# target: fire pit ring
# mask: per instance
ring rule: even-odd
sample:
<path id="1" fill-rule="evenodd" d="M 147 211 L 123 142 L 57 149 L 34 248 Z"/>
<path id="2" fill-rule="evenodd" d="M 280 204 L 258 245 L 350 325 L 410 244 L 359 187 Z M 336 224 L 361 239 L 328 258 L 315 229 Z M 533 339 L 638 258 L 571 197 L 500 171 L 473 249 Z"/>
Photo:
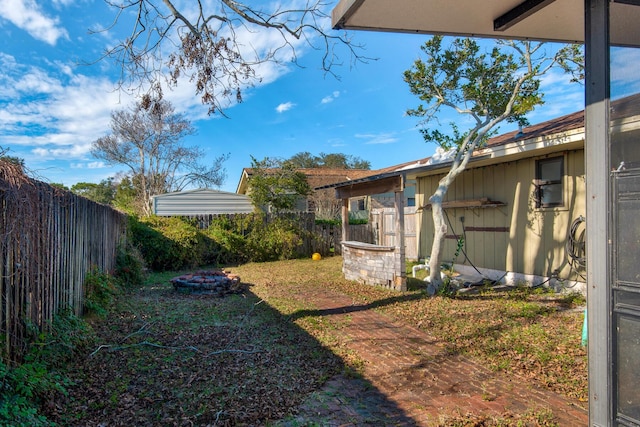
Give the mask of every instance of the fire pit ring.
<path id="1" fill-rule="evenodd" d="M 243 291 L 240 276 L 231 273 L 216 269 L 217 270 L 203 270 L 178 276 L 170 280 L 175 290 L 186 291 L 194 293 L 206 293 L 221 297 L 230 294 L 240 293 Z"/>

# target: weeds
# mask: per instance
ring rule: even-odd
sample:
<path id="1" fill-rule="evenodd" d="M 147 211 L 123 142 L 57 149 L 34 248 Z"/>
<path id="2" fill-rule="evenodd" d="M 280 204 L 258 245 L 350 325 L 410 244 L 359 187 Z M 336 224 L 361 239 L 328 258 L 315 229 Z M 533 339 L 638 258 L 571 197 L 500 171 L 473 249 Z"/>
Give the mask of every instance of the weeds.
<path id="1" fill-rule="evenodd" d="M 46 328 L 47 332 L 36 333 L 22 363 L 14 366 L 6 364 L 4 359 L 0 360 L 0 426 L 46 426 L 55 425 L 42 412 L 42 407 L 61 395 L 66 395 L 71 382 L 60 370 L 85 345 L 92 340 L 92 330 L 86 323 L 72 314 L 69 309 L 57 315 L 51 324 Z"/>
<path id="2" fill-rule="evenodd" d="M 99 317 L 105 317 L 115 297 L 119 291 L 117 284 L 113 277 L 100 271 L 96 268 L 93 268 L 87 275 L 84 282 L 85 294 L 84 303 L 86 311 Z"/>

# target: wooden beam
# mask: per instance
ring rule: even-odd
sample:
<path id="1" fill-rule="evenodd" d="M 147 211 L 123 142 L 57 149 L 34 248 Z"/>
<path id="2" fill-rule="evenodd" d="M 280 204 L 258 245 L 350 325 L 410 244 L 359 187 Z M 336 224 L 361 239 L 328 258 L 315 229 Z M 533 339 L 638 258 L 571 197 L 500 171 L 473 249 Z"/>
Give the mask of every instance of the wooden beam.
<path id="1" fill-rule="evenodd" d="M 349 241 L 350 237 L 349 232 L 349 198 L 343 199 L 342 214 L 342 241 Z"/>
<path id="2" fill-rule="evenodd" d="M 464 231 L 467 232 L 510 232 L 510 227 L 479 227 L 467 226 L 469 227 L 464 227 Z"/>
<path id="3" fill-rule="evenodd" d="M 640 6 L 640 0 L 611 0 L 615 3 L 618 3 L 630 5 Z"/>
<path id="4" fill-rule="evenodd" d="M 478 199 L 471 199 L 451 201 L 442 202 L 442 207 L 446 209 L 455 208 L 486 208 L 504 206 L 507 204 L 499 201 L 493 201 L 488 198 L 480 198 Z M 430 203 L 421 207 L 421 209 L 428 209 L 432 208 Z"/>
<path id="5" fill-rule="evenodd" d="M 354 197 L 388 193 L 393 192 L 403 191 L 403 180 L 401 175 L 363 182 L 355 184 L 351 184 L 336 188 L 336 197 L 342 199 Z"/>
<path id="6" fill-rule="evenodd" d="M 556 0 L 527 0 L 520 4 L 494 20 L 494 31 L 504 31 L 525 19 L 555 1 Z"/>

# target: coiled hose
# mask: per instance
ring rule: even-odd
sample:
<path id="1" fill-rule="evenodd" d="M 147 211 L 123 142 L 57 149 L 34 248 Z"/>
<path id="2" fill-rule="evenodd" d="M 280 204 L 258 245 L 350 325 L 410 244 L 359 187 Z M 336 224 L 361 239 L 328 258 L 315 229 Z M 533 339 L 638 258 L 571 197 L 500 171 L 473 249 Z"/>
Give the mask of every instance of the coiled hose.
<path id="1" fill-rule="evenodd" d="M 581 215 L 573 221 L 570 227 L 565 246 L 570 265 L 578 275 L 584 279 L 584 275 L 580 272 L 585 270 L 586 262 L 585 229 L 580 227 L 587 219 Z"/>

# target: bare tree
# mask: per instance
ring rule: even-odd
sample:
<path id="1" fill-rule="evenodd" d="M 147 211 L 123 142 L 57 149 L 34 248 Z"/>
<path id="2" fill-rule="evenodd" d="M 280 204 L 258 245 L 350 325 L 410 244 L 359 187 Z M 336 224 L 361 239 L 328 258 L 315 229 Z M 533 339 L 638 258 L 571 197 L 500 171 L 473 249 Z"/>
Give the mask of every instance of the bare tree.
<path id="1" fill-rule="evenodd" d="M 167 100 L 152 100 L 145 98 L 131 108 L 113 112 L 111 118 L 111 134 L 96 140 L 92 145 L 92 153 L 96 158 L 104 160 L 111 165 L 121 165 L 126 167 L 136 190 L 136 197 L 144 215 L 151 214 L 151 196 L 168 192 L 179 191 L 188 186 L 212 187 L 221 185 L 225 177 L 225 172 L 222 166 L 228 155 L 223 155 L 216 158 L 210 166 L 201 164 L 204 153 L 199 147 L 186 147 L 180 142 L 183 138 L 194 133 L 194 129 L 183 115 L 175 113 L 172 105 Z"/>
<path id="2" fill-rule="evenodd" d="M 443 45 L 443 38 L 439 36 L 428 40 L 421 49 L 427 58 L 416 60 L 410 70 L 405 71 L 404 77 L 412 93 L 419 97 L 421 103 L 417 108 L 407 111 L 408 115 L 421 118 L 422 134 L 426 140 L 455 151 L 448 173 L 441 179 L 435 193 L 429 197 L 434 225 L 434 236 L 430 259 L 429 292 L 433 294 L 442 284 L 440 273 L 441 254 L 447 230 L 443 212 L 442 201 L 452 183 L 465 169 L 475 150 L 483 144 L 501 122 L 508 121 L 526 124 L 526 114 L 543 103 L 543 95 L 540 90 L 540 78 L 553 68 L 558 67 L 573 74 L 573 81 L 581 80 L 583 59 L 581 48 L 576 45 L 568 45 L 554 51 L 550 45 L 528 41 L 498 41 L 489 52 L 482 52 L 479 45 L 472 39 L 454 39 L 449 45 Z M 426 128 L 428 124 L 437 123 L 438 116 L 443 109 L 449 109 L 468 119 L 472 125 L 462 133 L 454 123 L 449 132 Z"/>
<path id="3" fill-rule="evenodd" d="M 174 0 L 104 0 L 117 11 L 113 24 L 101 31 L 108 31 L 120 25 L 129 25 L 129 16 L 135 16 L 129 36 L 105 52 L 105 57 L 114 58 L 121 66 L 121 84 L 143 85 L 158 97 L 162 96 L 162 80 L 171 85 L 177 85 L 181 77 L 188 77 L 195 85 L 195 90 L 204 104 L 209 106 L 209 113 L 221 112 L 230 100 L 242 101 L 242 90 L 260 80 L 257 70 L 260 65 L 267 63 L 297 62 L 297 52 L 304 47 L 323 51 L 321 67 L 330 74 L 337 63 L 336 46 L 345 46 L 353 60 L 364 60 L 356 52 L 357 47 L 346 36 L 329 30 L 329 4 L 319 0 L 293 0 L 286 9 L 280 3 L 222 0 L 183 2 L 180 11 Z M 260 34 L 259 41 L 252 43 L 251 37 Z M 266 40 L 276 40 L 275 45 L 270 45 Z"/>
<path id="4" fill-rule="evenodd" d="M 309 202 L 311 203 L 314 209 L 317 219 L 328 220 L 336 220 L 341 218 L 342 208 L 343 204 L 342 200 L 336 198 L 334 189 L 323 189 L 321 190 L 314 190 L 308 197 Z"/>

